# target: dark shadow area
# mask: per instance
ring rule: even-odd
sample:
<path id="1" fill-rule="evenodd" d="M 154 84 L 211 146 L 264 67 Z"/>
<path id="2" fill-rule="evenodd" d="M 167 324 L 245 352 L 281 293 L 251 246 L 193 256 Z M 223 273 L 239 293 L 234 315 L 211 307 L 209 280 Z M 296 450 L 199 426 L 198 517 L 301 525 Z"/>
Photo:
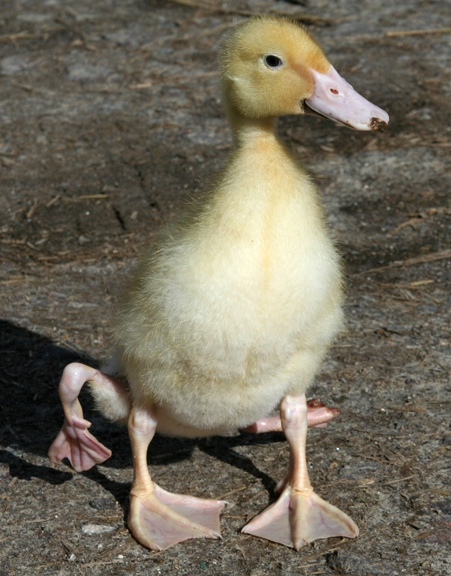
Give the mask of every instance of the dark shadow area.
<path id="1" fill-rule="evenodd" d="M 7 465 L 9 471 L 2 476 L 5 477 L 18 478 L 24 480 L 30 480 L 33 478 L 38 478 L 54 485 L 59 485 L 69 480 L 73 477 L 73 473 L 56 470 L 49 467 L 36 465 L 30 463 L 6 450 L 0 450 L 0 463 Z"/>
<path id="2" fill-rule="evenodd" d="M 40 456 L 46 455 L 52 439 L 62 425 L 62 413 L 57 390 L 59 379 L 64 368 L 69 363 L 77 360 L 93 364 L 93 360 L 74 351 L 54 344 L 50 339 L 0 319 L 0 441 L 2 445 L 32 452 Z"/>
<path id="3" fill-rule="evenodd" d="M 45 456 L 63 421 L 63 414 L 57 391 L 59 380 L 64 367 L 70 362 L 79 361 L 95 366 L 99 364 L 96 360 L 55 344 L 48 338 L 3 320 L 0 323 L 0 358 L 2 369 L 0 376 L 0 441 L 3 446 L 28 451 L 39 456 Z M 257 469 L 248 458 L 235 452 L 234 447 L 244 445 L 267 444 L 284 441 L 284 436 L 280 433 L 251 434 L 243 433 L 236 436 L 189 439 L 166 437 L 157 434 L 149 448 L 148 465 L 174 463 L 190 458 L 196 446 L 206 453 L 232 466 L 245 471 L 261 481 L 269 492 L 273 492 L 276 481 Z M 86 390 L 82 390 L 81 400 L 86 418 L 92 422 L 94 434 L 112 450 L 113 455 L 104 465 L 121 468 L 132 466 L 131 452 L 126 428 L 109 422 L 94 411 L 91 399 Z M 28 463 L 4 449 L 0 454 L 0 461 L 8 465 L 11 476 L 27 479 L 37 477 L 53 484 L 61 484 L 72 478 L 72 474 Z M 109 491 L 122 506 L 127 506 L 129 487 L 109 480 L 95 469 L 85 473 Z"/>
<path id="4" fill-rule="evenodd" d="M 59 374 L 65 364 L 78 358 L 77 354 L 52 344 L 50 340 L 6 321 L 0 321 L 0 360 L 1 364 L 0 383 L 0 414 L 1 422 L 0 437 L 3 444 L 24 448 L 32 448 L 37 454 L 42 454 L 42 447 L 48 430 L 56 420 L 56 388 Z"/>
<path id="5" fill-rule="evenodd" d="M 203 439 L 198 442 L 199 449 L 208 454 L 232 466 L 242 470 L 252 475 L 261 482 L 266 490 L 273 495 L 277 482 L 283 478 L 274 479 L 269 476 L 260 470 L 245 456 L 234 451 L 232 447 L 245 445 L 266 444 L 271 444 L 277 442 L 285 442 L 285 436 L 281 433 L 272 433 L 256 434 L 241 433 L 239 436 L 231 437 L 215 437 L 207 439 Z"/>
<path id="6" fill-rule="evenodd" d="M 117 482 L 108 478 L 96 467 L 84 473 L 85 476 L 99 485 L 113 496 L 115 501 L 119 504 L 123 512 L 123 520 L 126 525 L 127 523 L 128 516 L 129 514 L 129 497 L 131 486 L 131 482 L 132 478 L 130 478 L 130 483 L 125 483 Z"/>

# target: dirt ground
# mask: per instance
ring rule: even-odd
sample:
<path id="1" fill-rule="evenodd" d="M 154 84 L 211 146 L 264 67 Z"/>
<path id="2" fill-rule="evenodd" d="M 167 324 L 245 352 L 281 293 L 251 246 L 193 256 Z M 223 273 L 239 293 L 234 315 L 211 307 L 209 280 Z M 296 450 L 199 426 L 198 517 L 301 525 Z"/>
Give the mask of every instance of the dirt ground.
<path id="1" fill-rule="evenodd" d="M 0 304 L 1 308 L 0 431 L 0 575 L 188 575 L 192 576 L 451 575 L 451 441 L 450 414 L 451 160 L 450 3 L 442 0 L 251 1 L 65 0 L 0 0 Z M 358 540 L 320 540 L 298 552 L 239 533 L 244 523 L 274 499 L 274 488 L 287 465 L 288 449 L 281 434 L 237 434 L 197 441 L 156 437 L 148 454 L 155 480 L 170 491 L 225 499 L 229 502 L 222 519 L 223 541 L 188 541 L 162 553 L 148 551 L 134 541 L 126 527 L 132 468 L 127 433 L 88 409 L 97 436 L 114 451 L 112 459 L 84 474 L 47 462 L 47 451 L 63 420 L 56 389 L 63 366 L 78 357 L 94 365 L 109 355 L 108 333 L 121 285 L 141 248 L 224 161 L 232 142 L 218 99 L 216 57 L 221 34 L 248 15 L 270 10 L 299 17 L 322 45 L 338 71 L 364 95 L 389 112 L 392 123 L 383 134 L 357 133 L 316 118 L 283 117 L 279 133 L 303 160 L 319 186 L 346 267 L 348 328 L 332 349 L 310 394 L 340 408 L 343 414 L 325 429 L 308 432 L 312 483 L 320 494 L 347 512 L 361 528 Z"/>

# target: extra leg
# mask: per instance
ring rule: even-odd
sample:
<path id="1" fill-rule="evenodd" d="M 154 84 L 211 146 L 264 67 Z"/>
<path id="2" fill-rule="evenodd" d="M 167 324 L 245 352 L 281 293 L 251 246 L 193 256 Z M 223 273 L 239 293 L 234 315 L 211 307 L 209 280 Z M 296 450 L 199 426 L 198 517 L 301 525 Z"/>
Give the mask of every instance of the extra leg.
<path id="1" fill-rule="evenodd" d="M 48 454 L 51 461 L 57 463 L 66 458 L 70 460 L 73 467 L 76 471 L 83 471 L 89 469 L 96 464 L 103 462 L 111 456 L 111 451 L 99 442 L 88 430 L 92 423 L 83 418 L 83 411 L 78 398 L 81 389 L 86 382 L 98 385 L 107 390 L 110 389 L 112 395 L 118 396 L 125 393 L 122 385 L 112 377 L 81 363 L 72 363 L 65 367 L 59 386 L 59 393 L 65 416 L 65 420 L 61 430 L 51 446 Z"/>
<path id="2" fill-rule="evenodd" d="M 329 407 L 325 405 L 319 399 L 315 398 L 308 401 L 307 404 L 308 411 L 307 416 L 308 427 L 325 427 L 328 422 L 340 414 L 340 410 L 335 407 Z M 259 433 L 277 431 L 282 431 L 282 424 L 280 416 L 270 416 L 257 421 L 242 431 L 253 433 Z"/>
<path id="3" fill-rule="evenodd" d="M 155 413 L 149 410 L 132 408 L 129 419 L 129 432 L 133 455 L 134 469 L 134 478 L 131 493 L 130 504 L 129 527 L 136 540 L 145 546 L 154 550 L 164 550 L 175 544 L 190 538 L 220 538 L 219 515 L 225 503 L 221 501 L 207 500 L 194 497 L 172 494 L 164 490 L 152 482 L 147 463 L 147 452 L 148 446 L 154 435 L 157 422 Z"/>
<path id="4" fill-rule="evenodd" d="M 287 396 L 283 400 L 280 407 L 281 421 L 283 429 L 290 447 L 290 469 L 279 499 L 245 526 L 243 532 L 299 549 L 303 546 L 317 539 L 341 536 L 351 538 L 358 536 L 358 529 L 354 522 L 344 513 L 318 496 L 313 490 L 309 480 L 306 460 L 307 408 L 305 395 L 297 397 Z"/>

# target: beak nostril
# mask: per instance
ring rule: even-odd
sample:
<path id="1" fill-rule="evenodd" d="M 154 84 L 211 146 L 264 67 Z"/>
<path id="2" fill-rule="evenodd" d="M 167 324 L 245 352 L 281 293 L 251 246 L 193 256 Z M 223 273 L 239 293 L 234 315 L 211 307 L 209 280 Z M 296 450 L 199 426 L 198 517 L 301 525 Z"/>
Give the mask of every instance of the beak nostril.
<path id="1" fill-rule="evenodd" d="M 330 88 L 330 92 L 335 95 L 338 95 L 339 93 L 339 91 L 338 90 L 334 88 Z"/>

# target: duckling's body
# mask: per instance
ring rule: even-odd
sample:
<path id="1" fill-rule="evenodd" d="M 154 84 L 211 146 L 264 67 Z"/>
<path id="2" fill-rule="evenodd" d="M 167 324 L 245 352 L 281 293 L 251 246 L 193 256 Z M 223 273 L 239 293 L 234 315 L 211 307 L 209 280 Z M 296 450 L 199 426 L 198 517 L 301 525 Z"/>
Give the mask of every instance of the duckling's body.
<path id="1" fill-rule="evenodd" d="M 305 393 L 333 339 L 342 326 L 342 290 L 339 259 L 328 234 L 315 186 L 275 135 L 276 116 L 313 110 L 357 129 L 377 129 L 387 124 L 388 115 L 359 96 L 333 69 L 317 44 L 297 24 L 274 18 L 252 19 L 236 28 L 224 45 L 221 62 L 224 102 L 234 134 L 234 148 L 223 172 L 188 212 L 162 234 L 159 243 L 143 256 L 127 289 L 119 311 L 115 332 L 117 350 L 111 376 L 78 363 L 66 367 L 59 389 L 67 421 L 48 453 L 54 462 L 68 456 L 78 471 L 105 460 L 111 453 L 90 434 L 78 400 L 79 390 L 88 380 L 101 410 L 112 419 L 127 418 L 134 459 L 134 479 L 131 495 L 129 526 L 136 539 L 150 548 L 161 549 L 191 537 L 218 537 L 221 503 L 167 493 L 151 481 L 146 460 L 147 447 L 156 431 L 189 437 L 210 435 L 248 427 L 280 404 L 280 424 L 290 445 L 291 461 L 278 501 L 248 524 L 243 531 L 297 548 L 315 539 L 333 536 L 355 537 L 359 531 L 351 519 L 315 494 L 308 479 L 305 451 L 307 423 L 318 424 L 332 418 L 334 413 L 313 405 L 315 416 L 308 420 Z M 126 379 L 126 386 L 115 378 L 114 374 Z"/>
<path id="2" fill-rule="evenodd" d="M 271 130 L 254 127 L 244 135 L 239 147 L 216 184 L 214 193 L 192 208 L 191 214 L 166 232 L 157 251 L 152 250 L 144 256 L 122 306 L 116 333 L 119 346 L 119 367 L 129 381 L 133 397 L 145 403 L 151 399 L 158 407 L 158 430 L 165 433 L 198 436 L 215 434 L 246 426 L 270 412 L 286 394 L 302 394 L 310 383 L 331 340 L 340 328 L 342 319 L 341 303 L 342 295 L 338 259 L 325 227 L 315 188 Z"/>

